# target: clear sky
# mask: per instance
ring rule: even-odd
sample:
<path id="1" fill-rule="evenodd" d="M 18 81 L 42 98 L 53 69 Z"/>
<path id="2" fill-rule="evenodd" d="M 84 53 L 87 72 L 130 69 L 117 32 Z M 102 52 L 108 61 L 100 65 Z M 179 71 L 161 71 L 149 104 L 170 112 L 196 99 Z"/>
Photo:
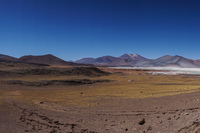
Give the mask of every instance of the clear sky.
<path id="1" fill-rule="evenodd" d="M 85 57 L 97 57 L 105 55 L 119 56 L 125 53 L 136 53 L 148 58 L 154 59 L 164 55 L 178 55 L 193 59 L 200 59 L 200 0 L 0 0 L 0 53 L 18 57 L 25 55 L 35 55 L 52 54 L 66 60 L 76 60 Z"/>

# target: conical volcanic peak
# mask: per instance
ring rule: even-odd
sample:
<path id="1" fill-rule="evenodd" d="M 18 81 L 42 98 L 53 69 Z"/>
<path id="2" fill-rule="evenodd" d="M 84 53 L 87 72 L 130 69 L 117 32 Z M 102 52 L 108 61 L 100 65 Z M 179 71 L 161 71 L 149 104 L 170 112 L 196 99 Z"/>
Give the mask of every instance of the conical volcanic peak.
<path id="1" fill-rule="evenodd" d="M 137 54 L 125 54 L 119 57 L 120 58 L 130 60 L 130 61 L 135 60 L 145 60 L 147 58 L 144 58 L 144 57 Z"/>

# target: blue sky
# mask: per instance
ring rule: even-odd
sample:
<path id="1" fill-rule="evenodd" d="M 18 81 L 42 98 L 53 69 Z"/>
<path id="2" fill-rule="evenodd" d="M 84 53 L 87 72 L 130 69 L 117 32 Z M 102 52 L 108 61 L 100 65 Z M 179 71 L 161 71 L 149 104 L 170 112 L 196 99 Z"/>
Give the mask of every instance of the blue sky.
<path id="1" fill-rule="evenodd" d="M 189 58 L 196 59 L 200 59 L 200 1 L 198 0 L 0 0 L 0 53 L 18 57 L 25 55 L 34 55 L 53 54 L 65 60 L 76 60 L 85 57 L 97 57 L 105 55 L 119 56 L 125 53 L 137 53 L 145 57 L 153 59 L 165 55 L 180 55 Z"/>

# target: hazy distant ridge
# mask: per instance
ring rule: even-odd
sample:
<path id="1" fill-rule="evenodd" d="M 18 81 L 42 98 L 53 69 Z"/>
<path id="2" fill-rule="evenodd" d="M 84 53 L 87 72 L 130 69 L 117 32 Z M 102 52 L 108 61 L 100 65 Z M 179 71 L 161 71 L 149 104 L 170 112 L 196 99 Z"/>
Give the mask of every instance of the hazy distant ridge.
<path id="1" fill-rule="evenodd" d="M 160 57 L 156 59 L 149 59 L 137 54 L 125 54 L 123 55 L 118 57 L 106 56 L 99 57 L 95 59 L 96 58 L 84 58 L 76 61 L 76 63 L 90 64 L 97 65 L 105 66 L 120 67 L 173 67 L 190 68 L 199 68 L 200 66 L 200 60 L 196 60 L 188 59 L 184 57 L 176 55 L 175 56 L 167 55 Z"/>
<path id="2" fill-rule="evenodd" d="M 53 66 L 75 66 L 85 64 L 90 64 L 98 66 L 117 67 L 171 67 L 190 68 L 200 68 L 200 60 L 194 60 L 186 58 L 181 56 L 175 55 L 176 56 L 167 55 L 160 57 L 156 59 L 149 59 L 137 54 L 124 54 L 118 57 L 108 56 L 104 56 L 96 58 L 85 58 L 78 60 L 74 62 L 68 62 L 50 54 L 38 56 L 29 55 L 27 56 L 23 56 L 19 58 L 12 57 L 7 55 L 0 54 L 0 61 L 6 61 L 25 62 L 30 63 L 45 64 Z"/>

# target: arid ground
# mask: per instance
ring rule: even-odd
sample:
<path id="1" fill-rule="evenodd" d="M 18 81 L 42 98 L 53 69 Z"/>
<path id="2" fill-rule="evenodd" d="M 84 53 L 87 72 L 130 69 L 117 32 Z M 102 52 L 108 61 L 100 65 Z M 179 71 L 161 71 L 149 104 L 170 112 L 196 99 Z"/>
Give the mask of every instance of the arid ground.
<path id="1" fill-rule="evenodd" d="M 200 132 L 200 75 L 151 75 L 149 70 L 119 70 L 107 68 L 81 67 L 64 67 L 32 66 L 24 66 L 8 64 L 0 64 L 0 133 L 21 133 L 25 132 L 50 133 L 102 133 L 106 132 L 111 133 L 161 133 L 191 133 Z"/>

